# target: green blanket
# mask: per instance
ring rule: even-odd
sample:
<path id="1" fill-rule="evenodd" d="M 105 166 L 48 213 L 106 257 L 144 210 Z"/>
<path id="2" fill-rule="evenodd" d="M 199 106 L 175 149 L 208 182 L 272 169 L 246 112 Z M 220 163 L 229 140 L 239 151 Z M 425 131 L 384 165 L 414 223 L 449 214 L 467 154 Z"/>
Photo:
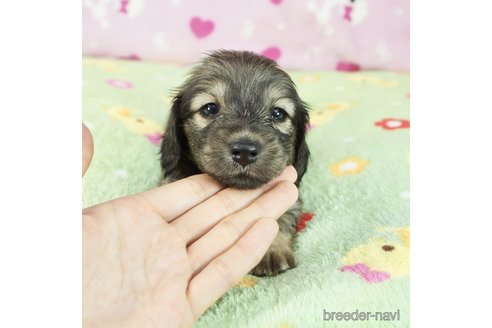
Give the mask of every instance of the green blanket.
<path id="1" fill-rule="evenodd" d="M 409 79 L 407 74 L 384 72 L 337 73 L 333 72 L 290 72 L 302 98 L 311 106 L 311 126 L 307 137 L 312 155 L 310 165 L 302 183 L 301 192 L 307 212 L 301 217 L 295 247 L 298 260 L 298 267 L 273 278 L 246 277 L 205 313 L 195 326 L 205 327 L 409 327 Z M 85 58 L 83 62 L 83 120 L 93 133 L 95 149 L 92 165 L 83 180 L 83 207 L 155 187 L 160 179 L 159 144 L 165 121 L 169 113 L 172 89 L 180 85 L 186 75 L 186 68 L 173 65 Z"/>

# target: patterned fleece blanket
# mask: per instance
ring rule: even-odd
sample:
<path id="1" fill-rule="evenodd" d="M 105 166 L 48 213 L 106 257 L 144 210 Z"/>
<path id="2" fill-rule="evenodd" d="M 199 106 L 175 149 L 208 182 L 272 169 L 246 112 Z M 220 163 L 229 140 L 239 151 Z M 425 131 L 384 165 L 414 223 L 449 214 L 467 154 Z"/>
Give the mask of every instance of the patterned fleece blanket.
<path id="1" fill-rule="evenodd" d="M 297 85 L 300 95 L 312 107 L 308 142 L 312 155 L 310 165 L 302 183 L 301 192 L 307 212 L 300 217 L 295 245 L 298 267 L 272 278 L 246 277 L 210 308 L 197 323 L 195 327 L 266 327 L 285 328 L 310 327 L 409 327 L 409 100 L 409 75 L 400 73 L 363 71 L 354 73 L 343 73 L 319 71 L 289 72 Z M 169 113 L 172 89 L 183 82 L 187 68 L 171 64 L 165 64 L 85 58 L 83 62 L 83 120 L 92 131 L 95 144 L 95 152 L 92 164 L 83 180 L 83 207 L 89 206 L 121 196 L 155 187 L 160 179 L 159 146 L 165 122 Z"/>

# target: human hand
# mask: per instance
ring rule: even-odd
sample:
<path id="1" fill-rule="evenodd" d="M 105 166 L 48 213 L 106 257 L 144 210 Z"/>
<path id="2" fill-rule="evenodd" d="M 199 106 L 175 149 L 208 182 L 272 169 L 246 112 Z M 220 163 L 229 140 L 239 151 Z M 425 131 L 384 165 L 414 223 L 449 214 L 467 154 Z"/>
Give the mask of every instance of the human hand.
<path id="1" fill-rule="evenodd" d="M 278 178 L 262 188 L 254 190 L 243 190 L 225 189 L 209 176 L 203 174 L 194 176 L 142 193 L 121 198 L 83 210 L 83 327 L 190 327 L 201 314 L 259 262 L 279 230 L 276 221 L 297 199 L 297 190 L 293 183 L 296 179 L 296 171 L 289 165 Z"/>
<path id="2" fill-rule="evenodd" d="M 88 129 L 86 125 L 82 123 L 82 175 L 83 177 L 90 164 L 92 159 L 94 148 L 92 136 L 89 129 Z"/>

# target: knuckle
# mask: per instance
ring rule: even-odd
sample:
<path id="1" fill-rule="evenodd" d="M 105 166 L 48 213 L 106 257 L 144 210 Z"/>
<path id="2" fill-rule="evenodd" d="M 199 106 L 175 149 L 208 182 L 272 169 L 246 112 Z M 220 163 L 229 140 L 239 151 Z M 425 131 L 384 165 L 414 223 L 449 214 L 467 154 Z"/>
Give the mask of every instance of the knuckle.
<path id="1" fill-rule="evenodd" d="M 232 286 L 235 284 L 236 280 L 233 275 L 233 272 L 230 267 L 228 263 L 226 263 L 223 259 L 219 258 L 218 258 L 214 260 L 214 266 L 213 266 L 215 270 L 222 279 L 226 284 L 228 286 Z"/>
<path id="2" fill-rule="evenodd" d="M 256 264 L 260 261 L 263 256 L 263 253 L 258 252 L 257 247 L 258 249 L 258 244 L 253 245 L 249 245 L 243 242 L 239 242 L 236 246 L 239 253 L 241 254 L 238 256 L 244 259 L 248 259 L 249 262 Z"/>
<path id="3" fill-rule="evenodd" d="M 193 271 L 197 270 L 200 266 L 202 262 L 202 255 L 193 248 L 190 248 L 188 251 L 188 255 L 192 268 Z"/>
<path id="4" fill-rule="evenodd" d="M 226 192 L 222 192 L 217 195 L 218 199 L 218 200 L 223 208 L 225 208 L 226 212 L 226 213 L 231 214 L 235 212 L 236 211 L 236 207 L 230 196 L 228 196 Z"/>
<path id="5" fill-rule="evenodd" d="M 264 205 L 260 198 L 259 200 L 251 204 L 253 212 L 258 213 L 258 216 L 261 217 L 271 217 L 272 215 L 268 214 L 271 212 L 268 208 L 264 206 Z"/>
<path id="6" fill-rule="evenodd" d="M 208 194 L 204 185 L 198 180 L 192 178 L 188 180 L 189 185 L 193 192 L 202 198 L 207 198 L 208 196 Z"/>
<path id="7" fill-rule="evenodd" d="M 239 228 L 233 221 L 232 219 L 227 219 L 222 222 L 222 227 L 227 233 L 227 234 L 230 238 L 231 242 L 236 240 L 239 239 L 242 234 Z"/>

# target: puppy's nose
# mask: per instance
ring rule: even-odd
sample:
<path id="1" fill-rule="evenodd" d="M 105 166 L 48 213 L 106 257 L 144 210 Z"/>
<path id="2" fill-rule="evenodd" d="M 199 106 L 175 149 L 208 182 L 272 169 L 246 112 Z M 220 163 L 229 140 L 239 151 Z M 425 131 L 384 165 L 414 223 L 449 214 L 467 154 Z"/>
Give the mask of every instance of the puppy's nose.
<path id="1" fill-rule="evenodd" d="M 235 142 L 231 144 L 231 153 L 233 160 L 239 164 L 244 167 L 256 161 L 260 152 L 260 147 L 258 143 L 246 140 L 241 140 Z"/>

